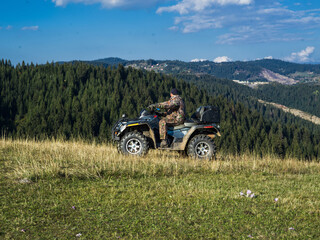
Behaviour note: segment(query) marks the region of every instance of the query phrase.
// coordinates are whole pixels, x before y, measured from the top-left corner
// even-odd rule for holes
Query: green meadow
[[[282,159],[271,156],[263,158],[251,155],[236,156],[219,153],[214,161],[202,161],[181,157],[177,153],[152,150],[144,157],[138,158],[119,155],[113,145],[80,142],[15,140],[0,139],[0,239],[251,239],[320,239],[319,221],[320,217],[320,163],[313,161],[308,162],[295,159]]]

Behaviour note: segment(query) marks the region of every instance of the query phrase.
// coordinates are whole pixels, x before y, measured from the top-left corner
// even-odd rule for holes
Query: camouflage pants
[[[178,118],[178,114],[172,113],[159,121],[159,130],[160,138],[161,140],[166,139],[167,139],[167,124],[171,124],[169,125],[174,126],[180,125],[184,123],[184,119],[179,117]]]

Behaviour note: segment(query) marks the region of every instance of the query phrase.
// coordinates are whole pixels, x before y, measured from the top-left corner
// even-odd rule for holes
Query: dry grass
[[[154,176],[176,176],[190,172],[234,173],[243,172],[259,172],[275,174],[287,173],[291,174],[320,173],[320,163],[314,162],[300,161],[296,159],[281,159],[271,156],[262,158],[257,156],[249,155],[244,155],[238,156],[219,154],[215,160],[211,161],[201,161],[179,156],[176,152],[152,150],[144,157],[136,157],[126,156],[119,154],[114,146],[102,144],[99,145],[94,143],[57,141],[48,140],[39,142],[35,141],[2,139],[0,142],[0,152],[4,157],[12,170],[9,177],[17,179],[26,178],[60,177],[97,178],[107,175]]]
[[[319,221],[320,163],[301,161],[294,159],[281,159],[270,156],[263,158],[251,155],[232,156],[220,153],[214,161],[201,161],[180,157],[177,153],[152,150],[144,157],[138,158],[125,156],[118,154],[116,148],[111,145],[80,142],[48,141],[39,142],[22,140],[16,141],[1,139],[0,144],[0,223],[0,239],[74,239],[79,232],[84,239],[245,239],[251,236],[256,239],[320,239]],[[254,198],[240,196],[240,191],[245,192],[249,189],[256,194]]]

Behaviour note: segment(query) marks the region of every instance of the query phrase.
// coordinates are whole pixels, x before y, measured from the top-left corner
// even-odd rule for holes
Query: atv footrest
[[[170,147],[158,147],[159,150],[172,150],[172,149],[171,145]]]

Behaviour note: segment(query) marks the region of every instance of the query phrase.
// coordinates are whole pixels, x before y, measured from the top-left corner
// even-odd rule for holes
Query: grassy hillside
[[[320,204],[320,164],[316,162],[305,162],[292,159],[281,159],[270,156],[262,158],[251,155],[231,156],[220,153],[215,161],[197,161],[187,158],[181,158],[173,152],[152,151],[144,158],[125,157],[118,154],[112,145],[101,145],[78,142],[46,141],[42,142],[28,141],[14,141],[2,139],[0,143],[0,238],[5,239],[146,239],[243,239],[247,238],[264,239],[318,239],[320,235],[318,224]],[[253,197],[240,196],[240,192],[246,193],[249,189],[256,195]]]

